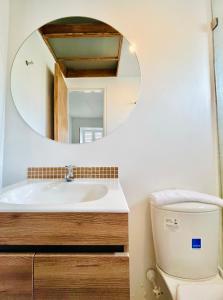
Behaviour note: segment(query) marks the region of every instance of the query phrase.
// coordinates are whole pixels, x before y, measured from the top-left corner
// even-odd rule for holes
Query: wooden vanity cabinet
[[[129,258],[127,254],[112,254],[36,254],[34,262],[34,296],[35,300],[77,300],[129,300]]]
[[[0,300],[29,300],[33,299],[33,263],[34,253],[0,253]]]
[[[0,248],[13,249],[32,249],[22,251],[28,251],[33,253],[0,253],[0,300],[125,300],[129,300],[129,267],[128,244],[128,213],[122,213],[39,213],[0,213]],[[55,254],[51,249],[56,246]]]

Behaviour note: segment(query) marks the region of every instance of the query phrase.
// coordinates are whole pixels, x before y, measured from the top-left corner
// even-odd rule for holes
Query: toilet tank
[[[151,203],[151,212],[153,236],[156,256],[156,262],[159,268],[170,275],[186,279],[203,279],[211,277],[217,274],[219,246],[220,214],[220,209],[214,205],[199,203],[181,203],[161,206],[157,206],[153,203]]]

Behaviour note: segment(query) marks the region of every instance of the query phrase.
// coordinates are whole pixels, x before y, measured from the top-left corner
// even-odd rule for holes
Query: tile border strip
[[[74,178],[118,178],[119,174],[118,167],[75,167],[73,168]],[[66,171],[65,167],[29,167],[27,171],[27,178],[30,179],[61,179],[65,177]]]

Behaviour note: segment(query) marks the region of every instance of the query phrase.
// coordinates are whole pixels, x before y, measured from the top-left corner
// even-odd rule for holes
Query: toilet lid
[[[179,300],[196,300],[200,299],[205,300],[223,300],[223,284],[184,284],[182,285],[178,285],[177,290],[177,295],[176,299]]]

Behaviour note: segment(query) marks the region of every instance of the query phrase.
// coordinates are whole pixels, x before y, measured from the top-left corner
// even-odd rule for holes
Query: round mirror
[[[127,119],[128,115],[133,109],[137,101],[140,83],[140,69],[134,46],[129,43],[122,34],[109,25],[98,20],[84,17],[69,17],[56,20],[45,25],[34,32],[26,39],[17,53],[12,67],[11,78],[11,87],[13,99],[18,110],[25,121],[38,133],[50,139],[65,143],[87,143],[95,141],[109,134]]]

